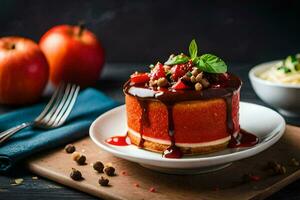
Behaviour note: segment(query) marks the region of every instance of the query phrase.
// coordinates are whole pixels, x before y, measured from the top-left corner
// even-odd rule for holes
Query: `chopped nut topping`
[[[200,73],[196,76],[196,81],[199,82],[201,81],[203,77],[203,73],[202,72]]]
[[[168,85],[168,82],[166,78],[159,78],[157,81],[157,85],[160,87],[164,87]]]
[[[195,67],[194,67],[191,73],[192,73],[192,75],[196,77],[197,76],[199,72],[197,68]]]
[[[201,91],[202,89],[202,85],[200,83],[196,83],[195,86],[195,90],[197,91]]]
[[[210,84],[207,79],[204,78],[200,80],[200,82],[204,88],[207,88]]]
[[[194,75],[193,74],[190,78],[190,79],[192,83],[196,83],[196,79]]]

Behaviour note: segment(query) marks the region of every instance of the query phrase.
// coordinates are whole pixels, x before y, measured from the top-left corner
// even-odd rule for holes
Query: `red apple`
[[[83,87],[91,86],[94,85],[99,78],[104,62],[104,51],[100,43],[94,34],[81,26],[60,25],[52,28],[43,35],[39,43],[40,47],[45,54],[50,66],[50,80],[54,85],[58,85],[60,81],[76,83]]]
[[[16,105],[32,103],[38,100],[42,93],[47,83],[49,74],[49,67],[46,58],[36,43],[29,39],[18,37],[5,37],[0,39],[0,104],[7,104]]]

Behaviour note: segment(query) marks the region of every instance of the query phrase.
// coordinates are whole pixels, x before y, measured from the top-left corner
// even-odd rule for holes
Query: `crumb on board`
[[[15,181],[9,185],[12,185],[14,186],[22,184],[24,180],[25,179],[19,178],[13,180]]]

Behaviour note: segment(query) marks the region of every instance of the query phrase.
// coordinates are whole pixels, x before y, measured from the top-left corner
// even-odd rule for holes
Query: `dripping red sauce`
[[[169,146],[163,153],[162,156],[166,158],[181,158],[183,155],[182,150],[181,152],[180,148],[175,145],[173,145]]]
[[[127,146],[131,144],[129,137],[128,138],[126,134],[125,136],[115,136],[111,137],[106,140],[106,143],[116,146]]]
[[[228,147],[231,148],[246,147],[250,147],[255,145],[259,142],[259,138],[253,134],[242,129],[241,129],[239,133],[236,137],[232,137],[230,141],[229,142]]]

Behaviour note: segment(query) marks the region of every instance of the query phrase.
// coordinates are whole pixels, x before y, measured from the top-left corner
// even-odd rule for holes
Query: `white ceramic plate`
[[[105,140],[113,136],[121,135],[125,135],[127,130],[126,113],[125,106],[120,106],[109,111],[103,114],[93,122],[90,128],[90,137],[99,147],[115,156],[138,163],[145,167],[167,173],[201,173],[223,168],[227,166],[232,162],[252,156],[268,148],[279,140],[283,134],[285,129],[285,122],[282,116],[276,112],[268,108],[254,104],[242,102],[240,104],[240,122],[241,128],[253,133],[259,137],[259,143],[251,148],[244,148],[228,149],[218,152],[210,154],[191,156],[187,156],[180,159],[173,159],[163,158],[161,154],[152,152],[138,148],[133,145],[125,146],[114,146],[106,143]]]

